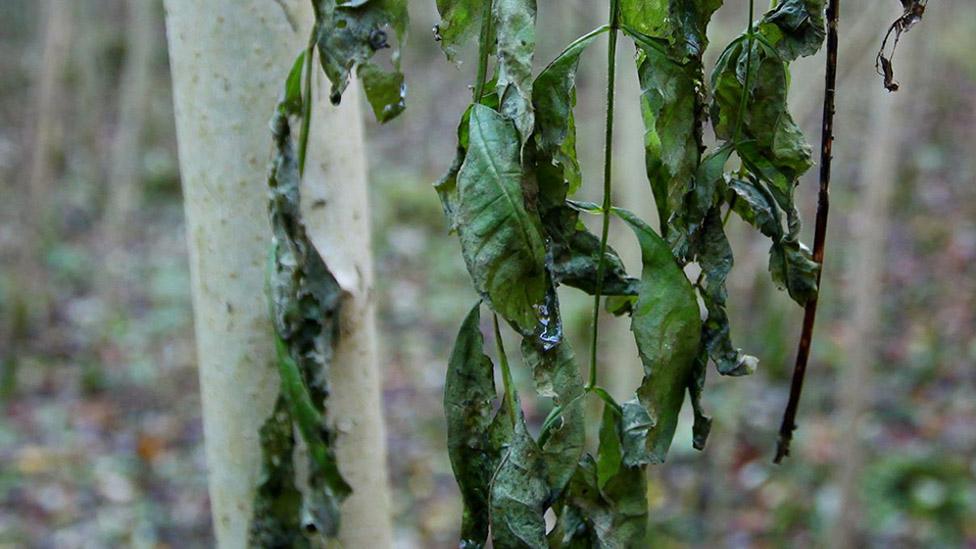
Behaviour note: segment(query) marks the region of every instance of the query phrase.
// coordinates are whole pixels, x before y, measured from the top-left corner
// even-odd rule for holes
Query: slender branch
[[[472,101],[476,104],[480,103],[484,93],[484,89],[487,78],[488,62],[492,46],[493,24],[492,12],[493,6],[493,0],[485,0],[483,5],[481,33],[479,39],[479,53],[477,78]]]
[[[829,209],[829,187],[831,170],[838,48],[838,29],[840,6],[840,0],[830,0],[827,10],[828,30],[821,154],[820,181],[814,243],[813,258],[820,266],[817,275],[818,292],[806,303],[802,332],[799,343],[789,397],[780,429],[774,462],[779,463],[789,454],[792,435],[796,427],[795,421],[810,351],[817,309],[823,267],[826,232]]]
[[[595,387],[597,383],[597,349],[598,345],[600,306],[606,267],[605,257],[608,243],[610,214],[612,203],[612,174],[613,136],[616,52],[619,24],[619,0],[610,0],[610,30],[608,50],[608,67],[606,103],[605,143],[604,154],[604,182],[602,210],[602,226],[592,320],[591,362],[587,388]]]
[[[516,419],[516,407],[517,403],[513,378],[501,335],[498,318],[497,314],[493,314],[493,324],[496,347],[499,355],[498,359],[500,364],[504,389],[504,398],[512,414],[513,425]]]

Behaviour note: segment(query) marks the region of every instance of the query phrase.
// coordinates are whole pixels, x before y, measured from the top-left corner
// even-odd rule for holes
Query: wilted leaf
[[[265,425],[263,451],[266,459],[293,459],[291,454],[281,455],[282,444],[288,444],[283,434],[282,403],[286,409],[290,428],[297,427],[308,449],[309,497],[299,499],[300,511],[292,500],[293,494],[283,492],[292,484],[293,467],[281,464],[267,468],[256,496],[250,536],[254,539],[276,536],[302,522],[302,531],[335,536],[339,528],[339,506],[351,490],[339,473],[332,444],[333,435],[325,421],[325,402],[329,392],[329,371],[338,335],[342,290],[306,234],[300,211],[300,173],[288,116],[301,114],[303,104],[299,86],[303,56],[298,57],[288,78],[272,123],[276,153],[268,180],[270,192],[269,210],[273,237],[268,272],[270,310],[275,332],[277,363],[281,384],[279,404]],[[256,514],[272,508],[276,511],[271,515]]]
[[[532,70],[535,45],[535,28],[536,0],[493,0],[493,11],[494,27],[497,43],[497,80],[496,87],[500,102],[499,111],[514,122],[524,144],[532,135],[534,127],[534,117],[532,101]]]
[[[581,179],[580,169],[576,153],[576,134],[573,110],[576,100],[575,81],[580,55],[598,36],[607,31],[605,27],[593,31],[576,40],[539,74],[533,87],[536,118],[535,150],[532,157],[538,194],[538,206],[546,234],[550,238],[549,247],[552,258],[550,269],[555,283],[572,286],[592,294],[595,290],[600,253],[600,240],[579,222],[579,205],[566,201],[579,187]],[[608,248],[604,256],[605,269],[603,295],[636,294],[636,281],[628,277],[620,258],[612,248]]]
[[[260,428],[260,442],[262,450],[262,465],[255,496],[253,515],[249,533],[249,543],[255,547],[309,547],[308,541],[302,533],[301,517],[302,495],[295,485],[295,469],[292,457],[295,445],[291,418],[285,398],[279,395],[273,413]]]
[[[473,105],[469,125],[469,148],[457,177],[457,198],[456,219],[464,257],[476,288],[490,303],[493,309],[515,325],[524,334],[533,333],[539,320],[538,306],[543,303],[546,291],[545,250],[537,218],[527,211],[521,186],[520,141],[516,130],[510,121],[486,106]]]
[[[369,101],[379,120],[385,122],[403,111],[403,76],[400,70],[400,45],[405,41],[408,18],[406,0],[371,0],[367,2],[337,2],[333,0],[313,0],[316,18],[317,46],[322,67],[332,84],[330,100],[337,105],[348,84],[351,72],[355,69],[363,79]],[[384,71],[376,65],[368,63],[377,51],[390,47],[390,32],[395,33],[397,45],[390,57],[393,67],[391,71]]]
[[[583,450],[585,435],[585,417],[583,405],[583,386],[579,368],[573,351],[568,341],[564,341],[550,350],[541,350],[539,344],[527,339],[522,342],[522,352],[525,364],[532,369],[537,390],[540,396],[553,398],[556,405],[560,407],[561,412],[555,423],[540,443],[545,461],[550,491],[553,497],[558,497],[571,477]]]
[[[670,240],[671,225],[680,234],[688,231],[682,215],[685,196],[691,190],[700,158],[701,125],[698,117],[700,110],[700,71],[695,63],[679,64],[659,50],[638,44],[638,73],[641,89],[641,108],[645,126],[644,141],[646,171],[657,206],[663,234]]]
[[[676,262],[668,245],[648,226],[631,212],[616,207],[613,211],[631,227],[638,239],[642,254],[643,269],[637,303],[633,310],[631,328],[634,333],[644,370],[644,378],[638,392],[639,401],[647,410],[653,424],[647,436],[647,462],[663,462],[671,443],[677,424],[677,420],[691,376],[701,337],[701,323],[696,295],[690,283]]]
[[[792,61],[798,58],[812,55],[820,49],[826,35],[824,13],[824,0],[781,0],[769,12],[764,15],[757,29],[758,33],[775,48],[780,57],[785,61]]]
[[[732,178],[729,183],[729,187],[735,194],[734,211],[743,219],[753,225],[773,241],[770,251],[769,269],[773,280],[780,289],[787,290],[790,296],[800,305],[805,305],[817,291],[817,276],[820,266],[813,260],[811,252],[783,228],[782,215],[775,195],[767,186],[757,179],[744,179]]]
[[[640,466],[633,467],[622,464],[621,439],[621,417],[608,406],[604,411],[600,432],[600,443],[597,460],[588,454],[581,460],[568,487],[564,503],[560,511],[556,527],[550,535],[550,548],[633,548],[646,546],[647,506],[646,494],[647,489],[645,468]]]
[[[437,8],[441,18],[435,30],[435,35],[449,60],[455,61],[458,47],[475,39],[479,34],[479,30],[484,22],[483,17],[484,5],[487,0],[437,0]]]
[[[698,246],[698,259],[703,275],[702,296],[708,315],[703,327],[703,342],[709,356],[715,363],[719,372],[724,375],[740,376],[754,373],[759,360],[746,354],[733,346],[730,337],[730,330],[726,307],[727,294],[726,279],[733,265],[733,254],[725,233],[719,208],[715,205],[706,216]]]
[[[466,317],[460,329],[449,361],[444,390],[444,406],[447,419],[447,436],[448,452],[464,504],[460,541],[461,547],[481,547],[488,535],[489,512],[488,489],[494,467],[494,457],[489,438],[489,432],[496,393],[493,377],[493,365],[483,350],[484,339],[480,329],[480,301]]]
[[[527,547],[541,549],[547,547],[544,514],[550,495],[547,482],[546,465],[541,451],[527,430],[521,411],[517,410],[515,414],[516,419],[509,443],[504,447],[491,484],[491,534],[494,547],[503,548]]]
[[[600,34],[606,32],[607,28],[600,28],[576,40],[571,44],[538,75],[533,86],[533,100],[536,116],[536,127],[535,140],[539,153],[539,162],[546,162],[561,169],[562,182],[567,187],[563,197],[573,195],[579,187],[581,180],[580,168],[576,151],[576,133],[574,111],[576,103],[576,75],[581,54]]]

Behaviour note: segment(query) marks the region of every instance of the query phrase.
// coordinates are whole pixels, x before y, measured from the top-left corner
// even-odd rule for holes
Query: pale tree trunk
[[[264,287],[264,272],[270,238],[265,179],[271,144],[268,122],[289,67],[304,45],[312,19],[307,1],[231,0],[166,0],[167,27],[174,84],[175,107],[188,232],[211,502],[218,545],[225,548],[245,547],[260,459],[258,429],[270,413],[279,383],[273,364],[273,342]],[[332,371],[333,392],[328,408],[338,434],[336,443],[340,470],[355,491],[342,506],[342,525],[339,540],[343,547],[390,547],[392,543],[374,327],[364,151],[357,86],[352,86],[339,109],[329,105],[326,84],[317,76],[309,159],[303,189],[309,234],[348,295],[343,304],[340,341]]]
[[[49,298],[46,283],[47,278],[42,259],[42,250],[49,226],[53,186],[53,179],[57,176],[54,166],[55,155],[60,145],[63,132],[61,106],[64,95],[63,78],[66,66],[70,36],[70,5],[57,0],[47,0],[41,4],[42,14],[42,55],[37,81],[37,96],[33,145],[28,186],[28,202],[22,210],[22,256],[18,262],[21,282],[33,297],[32,307],[42,316],[46,316]]]
[[[906,114],[911,112],[914,98],[910,89],[891,94],[883,90],[879,79],[872,78],[867,87],[870,92],[871,127],[864,140],[868,147],[861,179],[863,183],[860,203],[852,217],[851,246],[847,276],[850,294],[847,298],[853,309],[845,341],[847,359],[841,369],[837,433],[844,441],[839,459],[840,506],[836,524],[832,531],[831,547],[850,548],[862,546],[863,503],[860,499],[861,476],[867,452],[861,433],[862,424],[871,404],[872,390],[875,385],[874,365],[878,362],[879,325],[882,301],[891,198],[897,187],[903,142],[900,127],[910,128]],[[909,44],[906,40],[899,52],[899,74],[918,85],[918,71],[912,70],[914,50],[921,42]]]

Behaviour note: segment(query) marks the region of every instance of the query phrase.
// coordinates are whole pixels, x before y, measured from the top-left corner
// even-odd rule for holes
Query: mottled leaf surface
[[[774,283],[781,289],[786,290],[797,303],[804,304],[817,292],[816,278],[819,266],[812,258],[810,250],[791,235],[783,226],[783,214],[773,193],[761,180],[753,178],[732,178],[729,182],[729,187],[735,195],[734,211],[744,220],[751,224],[772,240],[770,252],[769,269]]]
[[[547,546],[544,514],[549,496],[545,461],[542,452],[528,431],[520,410],[516,412],[516,421],[510,438],[503,449],[499,464],[491,483],[491,529],[493,546],[499,548],[543,548]]]
[[[493,0],[493,15],[497,46],[497,78],[496,87],[500,102],[499,111],[513,121],[519,132],[523,144],[530,138],[534,128],[534,115],[532,102],[533,60],[536,42],[535,33],[536,0]]]
[[[682,214],[686,194],[691,191],[700,157],[701,126],[698,119],[700,111],[700,74],[695,63],[679,64],[661,50],[639,44],[637,61],[639,82],[641,87],[641,110],[645,127],[644,141],[646,170],[658,210],[663,232],[668,238],[677,238],[688,231]],[[673,237],[669,234],[672,227],[678,234]]]
[[[321,66],[332,83],[331,102],[338,104],[354,69],[362,77],[364,90],[377,119],[384,123],[403,111],[405,90],[400,65],[400,45],[405,41],[408,18],[406,0],[373,0],[363,1],[313,0],[316,17],[316,40]],[[396,35],[396,47],[389,58],[392,69],[386,70],[370,62],[377,51],[390,47],[391,33]]]
[[[587,455],[581,460],[567,489],[566,498],[558,516],[557,524],[550,536],[550,548],[634,548],[646,546],[647,506],[647,488],[645,467],[639,466],[628,466],[623,463],[621,416],[608,407],[604,412],[599,435],[599,446],[597,458]]]
[[[573,474],[576,465],[582,454],[585,441],[585,415],[583,405],[583,384],[575,354],[568,341],[563,341],[552,349],[544,350],[535,342],[527,339],[522,342],[522,352],[525,364],[532,369],[537,391],[540,396],[552,398],[562,412],[544,438],[540,443],[546,465],[550,493],[557,498]]]
[[[463,510],[460,543],[462,547],[480,547],[488,536],[489,512],[489,499],[488,488],[494,468],[494,457],[489,437],[496,394],[493,377],[493,364],[483,351],[484,340],[480,327],[480,301],[466,317],[459,331],[449,361],[444,390],[444,407],[447,420],[447,435],[448,453],[463,500]]]
[[[329,371],[338,337],[342,290],[307,236],[300,212],[300,171],[289,118],[301,114],[303,105],[300,86],[304,56],[299,56],[288,77],[272,123],[276,153],[268,180],[270,194],[269,207],[273,237],[268,272],[270,310],[275,333],[277,366],[281,381],[280,397],[274,411],[262,429],[263,475],[256,495],[250,535],[253,543],[292,532],[290,539],[297,540],[293,526],[301,523],[303,532],[335,536],[339,528],[339,506],[351,490],[339,473],[333,448],[334,435],[326,420],[325,402],[329,394]],[[299,493],[296,505],[292,491],[294,465],[290,465],[294,443],[283,432],[294,428],[299,431],[308,449],[309,495],[303,499]]]

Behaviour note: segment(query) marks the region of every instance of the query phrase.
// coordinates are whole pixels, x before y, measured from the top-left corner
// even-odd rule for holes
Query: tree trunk
[[[120,244],[126,232],[126,225],[140,200],[139,183],[139,170],[141,163],[142,141],[149,103],[152,72],[153,50],[156,44],[156,2],[151,0],[127,0],[126,55],[120,87],[119,111],[112,143],[108,182],[108,207],[105,220],[108,236],[115,245]]]
[[[878,358],[877,346],[886,259],[886,246],[891,198],[897,186],[903,134],[899,131],[900,127],[910,128],[906,115],[912,109],[912,91],[906,90],[891,94],[883,90],[877,78],[871,78],[867,87],[871,92],[871,129],[864,142],[870,144],[864,163],[862,199],[856,210],[860,214],[851,218],[853,246],[850,252],[847,276],[853,310],[845,343],[848,357],[839,379],[840,390],[837,433],[843,433],[844,441],[840,457],[840,503],[836,526],[833,530],[831,547],[850,548],[863,546],[860,529],[863,522],[860,476],[864,466],[867,451],[860,435],[862,421],[870,408],[875,376],[873,370]],[[912,68],[912,58],[917,54],[907,42],[899,52],[899,68],[902,75],[919,76]]]
[[[69,5],[53,0],[47,0],[41,4],[43,46],[39,72],[37,76],[37,97],[33,147],[28,184],[28,202],[23,209],[21,257],[18,264],[20,282],[34,298],[31,306],[42,318],[47,316],[49,296],[46,286],[46,274],[43,263],[43,250],[51,208],[53,180],[56,176],[55,162],[63,131],[61,107],[64,87],[61,81],[65,73],[71,29]]]
[[[268,123],[288,69],[306,41],[312,18],[307,1],[229,0],[166,0],[167,26],[173,76],[178,139],[186,209],[211,502],[218,545],[225,548],[245,547],[260,458],[257,430],[269,414],[280,383],[273,365],[273,341],[264,286],[264,270],[271,236],[267,219],[266,164],[272,146]],[[339,109],[329,105],[326,85],[318,75],[308,162],[303,188],[309,235],[349,296],[343,304],[340,341],[332,371],[333,393],[328,408],[338,434],[336,443],[340,470],[355,492],[344,502],[340,543],[345,547],[388,547],[392,546],[374,327],[364,151],[357,86],[352,86]]]

